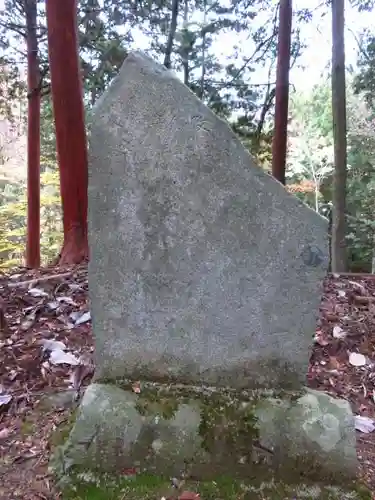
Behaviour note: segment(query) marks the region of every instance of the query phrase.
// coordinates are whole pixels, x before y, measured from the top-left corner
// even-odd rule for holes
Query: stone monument
[[[338,481],[341,485],[355,476],[356,462],[354,422],[349,403],[304,388],[310,352],[328,259],[327,223],[258,166],[227,124],[212,113],[174,74],[138,51],[128,56],[120,72],[95,107],[90,131],[89,164],[89,284],[96,353],[95,382],[87,389],[70,437],[58,456],[64,472],[90,470],[115,474],[130,468],[157,476],[192,477],[208,482],[225,473],[234,478],[253,478],[249,489],[268,484],[271,498],[274,481],[279,481],[298,497],[297,490],[306,492],[306,479],[320,485],[321,498],[346,498],[341,488],[335,496],[324,496],[326,486]]]

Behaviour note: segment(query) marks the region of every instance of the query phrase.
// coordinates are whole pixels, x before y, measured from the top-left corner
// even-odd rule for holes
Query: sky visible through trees
[[[330,66],[331,50],[331,19],[330,10],[322,19],[318,13],[324,9],[324,2],[319,2],[315,0],[294,0],[293,5],[294,11],[305,8],[313,10],[313,19],[309,24],[301,23],[301,37],[306,46],[299,57],[296,65],[292,67],[290,74],[290,82],[294,89],[301,92],[307,91],[320,82],[323,73],[327,76],[327,70]],[[346,2],[345,9],[346,30],[345,35],[346,66],[355,68],[358,55],[358,46],[357,39],[358,35],[363,29],[372,27],[375,23],[375,12],[358,12],[357,8],[351,6],[349,2]],[[245,54],[254,51],[254,44],[248,37],[247,32],[235,33],[230,32],[222,35],[213,43],[212,50],[223,59],[228,58],[233,55],[233,46],[237,45],[241,47],[241,52]],[[257,72],[251,76],[254,84],[265,84],[268,80],[268,67],[263,68],[260,64]],[[138,49],[144,49],[148,47],[149,43],[145,36],[135,29],[135,44]],[[0,10],[4,8],[4,0],[0,0]],[[256,18],[254,23],[260,23],[260,19]],[[265,12],[265,19],[270,15]]]
[[[327,70],[330,66],[331,56],[331,17],[330,10],[322,19],[319,13],[327,10],[323,3],[315,0],[298,0],[293,2],[293,7],[295,11],[302,9],[309,9],[313,11],[313,20],[307,25],[301,22],[301,30],[302,40],[306,45],[298,59],[297,63],[290,71],[290,82],[297,91],[309,90],[321,80],[322,73],[327,74]],[[362,30],[375,25],[375,13],[360,12],[346,1],[345,9],[346,27],[345,37],[346,65],[355,68],[358,54],[358,44],[355,38]],[[212,50],[223,59],[231,57],[233,53],[233,46],[240,45],[242,54],[251,54],[256,48],[246,32],[236,33],[230,32],[222,35],[213,43]],[[263,68],[260,64],[257,72],[252,75],[252,84],[265,84],[268,80],[268,67]],[[140,32],[136,43],[140,49],[147,49],[149,42]],[[261,25],[258,16],[254,21],[255,25]],[[264,19],[269,19],[269,13],[265,11]]]

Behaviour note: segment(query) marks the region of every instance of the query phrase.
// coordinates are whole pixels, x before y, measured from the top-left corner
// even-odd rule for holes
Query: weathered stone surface
[[[332,397],[325,393],[310,389],[292,404],[286,400],[268,398],[259,403],[255,412],[258,422],[261,442],[264,446],[282,450],[283,461],[291,462],[295,459],[297,468],[308,464],[319,474],[325,475],[327,468],[336,475],[355,476],[358,464],[356,450],[356,440],[354,424],[354,417],[348,402],[344,400]]]
[[[205,107],[173,74],[140,53],[132,53],[125,61],[120,73],[95,108],[91,126],[89,182],[89,232],[90,254],[89,282],[96,349],[97,381],[124,377],[157,380],[174,380],[237,387],[298,387],[304,381],[321,292],[321,283],[328,267],[327,222],[285,191],[284,187],[259,168],[226,124]]]
[[[124,469],[133,467],[138,464],[150,471],[169,472],[178,473],[184,466],[184,460],[193,460],[195,455],[201,449],[198,429],[200,421],[199,407],[192,405],[181,405],[170,419],[164,419],[158,413],[144,414],[138,398],[135,394],[110,385],[92,384],[87,390],[81,403],[79,415],[68,440],[61,453],[56,456],[64,462],[60,469],[67,472],[73,467],[83,467],[89,470],[100,470],[106,472],[120,472]]]
[[[140,395],[109,385],[93,384],[86,391],[76,423],[67,442],[58,457],[58,469],[67,472],[75,466],[83,470],[98,470],[111,473],[118,473],[127,468],[137,467],[141,470],[165,476],[178,476],[184,471],[200,479],[211,479],[221,474],[237,477],[278,478],[287,484],[299,481],[301,477],[326,483],[333,480],[341,484],[355,476],[357,464],[353,417],[348,403],[313,391],[307,391],[300,395],[269,396],[259,393],[239,395],[233,392],[204,390],[190,387],[177,389],[153,385],[149,388],[145,387]]]

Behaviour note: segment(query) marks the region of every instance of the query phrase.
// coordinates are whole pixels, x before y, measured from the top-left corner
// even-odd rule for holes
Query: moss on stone
[[[173,419],[180,405],[195,402],[201,407],[201,422],[199,428],[199,434],[202,439],[202,448],[209,453],[218,452],[217,447],[218,441],[220,441],[220,448],[227,453],[234,453],[249,461],[251,460],[252,448],[252,443],[258,439],[257,419],[254,413],[254,409],[261,395],[253,392],[250,405],[248,392],[240,393],[222,389],[201,388],[185,386],[161,386],[157,384],[150,384],[144,383],[136,407],[142,416],[159,416],[167,420]],[[123,383],[119,386],[125,390],[129,390],[130,382]],[[295,396],[294,392],[289,397]]]
[[[139,413],[144,416],[154,416],[158,415],[162,417],[167,420],[172,419],[178,409],[179,403],[176,399],[158,394],[152,391],[148,390],[141,393],[138,400],[136,407]]]
[[[203,450],[211,452],[219,436],[225,440],[227,451],[235,447],[239,452],[239,448],[245,448],[250,454],[252,441],[258,438],[257,421],[253,409],[256,402],[253,397],[251,406],[245,396],[242,397],[224,390],[206,393],[201,388],[199,393],[196,388],[164,387],[154,385],[152,386],[144,386],[139,396],[136,408],[142,416],[154,416],[158,415],[168,421],[173,418],[181,404],[190,404],[195,401],[201,408],[201,421],[199,429],[199,433],[202,439]],[[129,389],[126,384],[125,389]]]
[[[201,420],[199,428],[199,433],[202,439],[202,446],[205,451],[212,453],[215,449],[215,444],[219,438],[227,453],[233,452],[236,454],[242,454],[241,450],[247,455],[251,454],[254,439],[258,439],[257,419],[254,414],[252,406],[242,406],[238,403],[228,402],[223,399],[214,401],[205,401],[201,406]]]

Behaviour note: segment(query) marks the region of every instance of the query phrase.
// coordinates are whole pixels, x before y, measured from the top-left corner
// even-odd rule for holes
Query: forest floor
[[[87,267],[83,265],[72,268],[48,268],[37,271],[20,270],[10,275],[0,275],[0,499],[5,500],[54,500],[59,498],[48,472],[48,463],[56,429],[69,419],[71,395],[66,399],[67,391],[83,391],[93,373],[92,355],[93,347],[88,300]],[[347,399],[351,403],[354,414],[375,419],[375,277],[353,276],[330,276],[325,282],[323,299],[308,374],[308,385]],[[371,420],[364,420],[363,432],[357,431],[357,446],[360,465],[359,474],[375,493],[375,431],[372,432]]]

